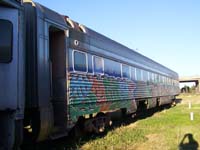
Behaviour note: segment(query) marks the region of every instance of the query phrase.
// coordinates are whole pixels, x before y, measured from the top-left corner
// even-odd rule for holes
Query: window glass
[[[163,78],[161,74],[160,77],[160,83],[163,83]]]
[[[122,64],[122,77],[125,78],[130,78],[130,73],[129,66],[124,64]]]
[[[153,73],[151,73],[151,82],[156,82],[155,79],[156,81],[155,77],[156,79],[156,75]]]
[[[149,72],[147,72],[147,80],[150,81],[151,81],[150,77],[151,73]]]
[[[161,82],[159,80],[159,75],[157,74],[155,74],[155,82],[157,83]]]
[[[7,63],[11,61],[12,57],[12,35],[13,27],[11,22],[4,20],[0,20],[0,62],[3,63]]]
[[[163,76],[159,75],[159,83],[162,83],[162,77]]]
[[[166,77],[162,76],[162,83],[165,83],[165,78]]]
[[[107,59],[104,59],[104,70],[105,74],[109,75],[110,76],[121,77],[121,70],[120,63],[118,63],[118,62]]]
[[[148,77],[148,75],[147,71],[143,70],[143,81],[147,81]]]
[[[136,72],[137,80],[140,81],[142,80],[142,73],[141,69],[137,68],[136,67]]]
[[[152,72],[149,72],[149,80],[150,82],[154,82],[154,77]]]
[[[168,86],[169,82],[168,77],[166,77],[166,83]]]
[[[86,58],[86,54],[82,52],[74,51],[74,70],[76,71],[87,72],[87,67]]]
[[[131,67],[131,79],[133,80],[137,79],[135,77],[135,68],[133,67]]]
[[[94,60],[94,73],[98,73],[102,74],[103,72],[103,59],[100,57],[98,57],[94,56],[93,58],[94,58],[93,62]]]

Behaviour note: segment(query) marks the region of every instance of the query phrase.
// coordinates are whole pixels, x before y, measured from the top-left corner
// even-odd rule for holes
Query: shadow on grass
[[[136,117],[133,118],[132,116],[125,116],[120,119],[116,120],[114,120],[112,126],[108,128],[107,128],[105,132],[101,134],[90,134],[84,135],[80,138],[77,140],[73,140],[75,139],[71,136],[65,137],[66,138],[61,138],[57,140],[52,141],[48,141],[36,144],[26,145],[22,146],[22,150],[28,150],[26,149],[33,150],[47,150],[45,149],[52,150],[71,150],[78,149],[83,145],[88,142],[92,140],[94,140],[98,138],[101,138],[107,135],[107,133],[118,128],[122,126],[127,126],[132,123],[136,122],[137,120],[141,120],[151,116],[156,112],[159,112],[165,109],[169,109],[170,107],[169,105],[165,105],[165,106],[160,107],[141,112],[138,112]]]
[[[198,150],[199,145],[197,141],[194,139],[192,134],[190,133],[186,134],[185,134],[182,140],[179,145],[179,150]]]

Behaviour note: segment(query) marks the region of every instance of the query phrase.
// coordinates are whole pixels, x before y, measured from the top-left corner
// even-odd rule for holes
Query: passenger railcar
[[[74,127],[78,126],[82,130],[98,132],[102,132],[111,121],[110,112],[120,111],[126,114],[131,114],[148,109],[171,103],[179,93],[178,80],[178,74],[164,66],[88,28],[72,20],[68,17],[59,14],[37,3],[27,0],[26,1],[2,0],[0,3],[0,35],[6,35],[0,38],[0,100],[0,125],[4,139],[0,139],[0,143],[6,147],[8,142],[12,146],[23,141],[22,135],[36,141],[41,141],[49,138],[53,139],[67,135]],[[4,45],[5,37],[7,41],[5,48]]]

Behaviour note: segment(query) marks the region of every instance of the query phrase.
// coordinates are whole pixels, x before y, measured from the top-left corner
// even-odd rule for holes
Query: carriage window
[[[137,80],[141,81],[142,79],[142,70],[137,68],[136,69],[136,74]]]
[[[94,73],[104,74],[103,73],[103,59],[100,57],[95,56],[93,57],[94,69]]]
[[[151,73],[150,77],[150,81],[153,82],[155,82],[155,74],[153,73]]]
[[[74,52],[74,70],[76,71],[87,72],[87,66],[86,57],[86,53],[75,51]]]
[[[135,77],[135,68],[133,67],[131,67],[131,79],[133,80],[137,79]]]
[[[169,83],[168,77],[165,77],[165,82],[167,86]]]
[[[12,36],[13,26],[11,22],[4,20],[0,20],[0,63],[7,63],[11,61],[12,57]]]
[[[150,72],[147,71],[147,81],[150,81]]]
[[[164,83],[167,84],[167,80],[165,76],[164,79]]]
[[[162,83],[162,77],[163,76],[159,75],[159,83]]]
[[[158,83],[159,83],[159,75],[157,74],[155,74],[155,82]]]
[[[163,83],[165,84],[165,77],[163,75],[162,79],[163,77],[162,82]]]
[[[120,77],[121,75],[120,63],[118,63],[118,62],[106,59],[104,59],[104,68],[105,66],[104,70],[105,74],[109,75],[110,76]]]
[[[147,81],[148,79],[148,75],[147,71],[143,70],[143,81]]]
[[[130,73],[129,66],[127,65],[122,64],[122,77],[125,78],[130,78]]]
[[[161,83],[164,83],[164,78],[161,74]]]

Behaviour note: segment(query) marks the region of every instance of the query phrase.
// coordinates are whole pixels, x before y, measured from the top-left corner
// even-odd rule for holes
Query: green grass
[[[200,143],[200,95],[182,95],[178,98],[182,98],[182,102],[175,107],[161,111],[162,112],[156,112],[153,116],[142,119],[132,123],[126,126],[122,126],[118,128],[112,130],[108,132],[106,136],[89,141],[83,145],[78,148],[85,150],[113,150],[117,149],[142,150],[175,150],[179,149],[179,145],[185,135],[189,133],[193,135],[193,139]],[[192,122],[190,119],[190,112],[194,112],[194,119]],[[188,101],[192,102],[192,107],[190,110],[188,107]],[[184,143],[188,143],[188,136],[184,141]],[[196,146],[193,142],[193,144],[190,143],[189,146]],[[188,149],[187,145],[182,148]]]

